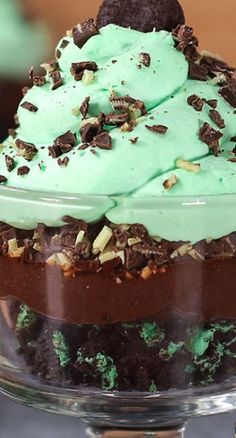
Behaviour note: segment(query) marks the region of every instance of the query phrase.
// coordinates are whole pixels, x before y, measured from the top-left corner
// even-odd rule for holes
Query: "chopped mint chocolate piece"
[[[74,44],[80,48],[82,48],[85,43],[92,37],[98,34],[99,32],[97,28],[93,19],[88,19],[82,23],[79,24],[75,27],[74,27],[72,31]]]
[[[171,341],[168,346],[167,349],[163,349],[163,348],[160,350],[159,355],[163,360],[168,361],[173,357],[175,353],[179,351],[184,345],[184,342],[181,342],[175,343]]]
[[[60,331],[56,330],[53,332],[52,341],[55,352],[59,360],[61,367],[65,367],[69,364],[70,360],[69,351],[69,346],[68,346],[64,336]]]
[[[101,373],[102,381],[102,386],[104,390],[110,390],[116,387],[116,381],[118,376],[116,367],[112,358],[109,356],[104,355],[100,353],[98,353],[96,357],[97,363],[97,368],[100,373]]]
[[[141,325],[140,336],[147,344],[148,346],[152,346],[153,344],[161,342],[164,339],[165,335],[164,331],[154,322],[146,322]]]
[[[17,318],[16,325],[16,331],[29,328],[30,326],[36,322],[37,318],[36,316],[27,305],[23,304],[20,307],[20,311]]]

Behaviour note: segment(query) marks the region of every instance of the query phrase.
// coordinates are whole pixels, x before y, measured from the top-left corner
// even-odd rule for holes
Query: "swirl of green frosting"
[[[16,153],[14,140],[10,138],[4,143],[0,156],[0,174],[7,176],[6,186],[39,191],[54,195],[60,192],[70,195],[102,195],[100,205],[89,209],[78,204],[71,212],[67,204],[62,204],[47,209],[46,213],[42,206],[27,207],[21,202],[8,203],[0,214],[0,219],[28,229],[42,221],[50,225],[60,225],[62,216],[70,213],[79,218],[95,222],[103,213],[114,223],[140,222],[147,226],[151,234],[160,235],[170,240],[186,240],[195,241],[209,237],[215,238],[236,230],[236,219],[231,216],[227,223],[223,219],[221,205],[217,211],[220,219],[212,231],[212,215],[217,214],[214,207],[196,212],[196,208],[188,209],[187,222],[184,209],[174,210],[167,207],[173,204],[173,197],[190,196],[196,200],[199,196],[231,194],[236,192],[236,163],[227,160],[232,156],[233,143],[229,141],[236,133],[235,123],[236,117],[234,110],[219,94],[219,86],[209,80],[205,82],[188,79],[189,66],[183,53],[177,50],[172,35],[165,31],[153,32],[145,34],[111,24],[101,29],[99,33],[88,40],[82,48],[77,47],[70,36],[64,37],[57,46],[58,61],[63,84],[53,91],[50,76],[46,75],[46,83],[40,87],[34,86],[23,99],[18,109],[20,126],[17,132],[17,138],[34,144],[38,151],[34,158],[29,162]],[[86,97],[90,97],[88,119],[96,117],[102,112],[107,114],[112,111],[110,97],[113,92],[117,96],[130,96],[145,103],[147,113],[139,118],[132,132],[124,131],[117,127],[111,128],[112,150],[98,149],[93,155],[89,148],[82,150],[76,146],[65,155],[70,159],[66,167],[59,166],[56,159],[49,156],[48,149],[57,137],[68,131],[76,134],[79,146],[81,142],[80,130],[84,121],[79,109]],[[225,128],[221,128],[220,153],[217,157],[210,153],[208,145],[199,138],[199,128],[206,122],[219,131],[210,116],[210,106],[205,103],[200,113],[187,103],[188,97],[194,94],[205,100],[218,100],[217,109],[225,122]],[[71,73],[71,63],[94,61],[98,66],[92,81],[76,81]],[[177,166],[178,159],[200,164],[200,172],[191,172]],[[159,202],[155,208],[144,210],[139,207],[138,200],[150,198]],[[6,172],[5,155],[14,156],[16,167],[10,172]],[[163,125],[169,128],[164,135],[148,130],[146,126]],[[140,53],[149,53],[151,66],[140,65]],[[177,182],[169,191],[162,184],[174,175]],[[26,165],[30,168],[30,172],[23,176],[18,175],[17,168]],[[21,105],[29,101],[38,110],[33,113]],[[166,214],[158,205],[163,200],[166,207]],[[193,226],[196,216],[201,222],[199,227]],[[129,209],[129,199],[133,206]]]

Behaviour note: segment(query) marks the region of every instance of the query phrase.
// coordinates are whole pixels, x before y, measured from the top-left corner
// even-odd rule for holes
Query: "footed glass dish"
[[[184,432],[184,425],[189,417],[231,411],[236,407],[235,377],[236,373],[236,303],[234,277],[236,262],[236,224],[235,195],[199,197],[169,197],[165,199],[66,195],[37,192],[0,187],[1,217],[0,234],[0,384],[3,392],[18,401],[51,412],[81,417],[91,425],[90,434],[118,436],[153,433],[158,437],[181,437]],[[158,223],[160,235],[149,234],[143,223],[151,230]],[[170,238],[173,229],[178,239]]]

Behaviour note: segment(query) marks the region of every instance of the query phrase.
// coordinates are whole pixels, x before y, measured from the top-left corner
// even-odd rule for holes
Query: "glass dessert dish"
[[[28,90],[18,108],[19,126],[2,145],[0,153],[0,385],[3,391],[14,399],[48,411],[81,417],[91,425],[90,434],[112,436],[153,434],[158,437],[183,437],[185,421],[192,416],[227,412],[236,408],[235,378],[236,364],[236,303],[233,278],[236,255],[236,224],[235,205],[236,183],[236,131],[235,126],[236,82],[233,78],[234,69],[209,53],[198,51],[198,41],[190,27],[184,25],[184,16],[177,0],[157,2],[164,10],[148,8],[144,24],[140,12],[127,23],[127,14],[113,25],[115,9],[110,10],[111,0],[106,0],[99,14],[97,24],[91,19],[74,27],[59,43],[56,49],[56,59],[44,64],[45,74],[37,77],[31,68],[30,75],[34,86]]]

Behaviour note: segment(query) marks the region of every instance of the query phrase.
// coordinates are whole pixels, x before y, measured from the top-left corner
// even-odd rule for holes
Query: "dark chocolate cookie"
[[[100,28],[108,24],[113,23],[125,27],[130,27],[133,29],[144,32],[150,32],[155,28],[157,31],[164,30],[170,31],[175,28],[178,24],[184,24],[185,20],[183,11],[178,1],[179,0],[104,0],[98,13],[97,20],[97,26]]]

